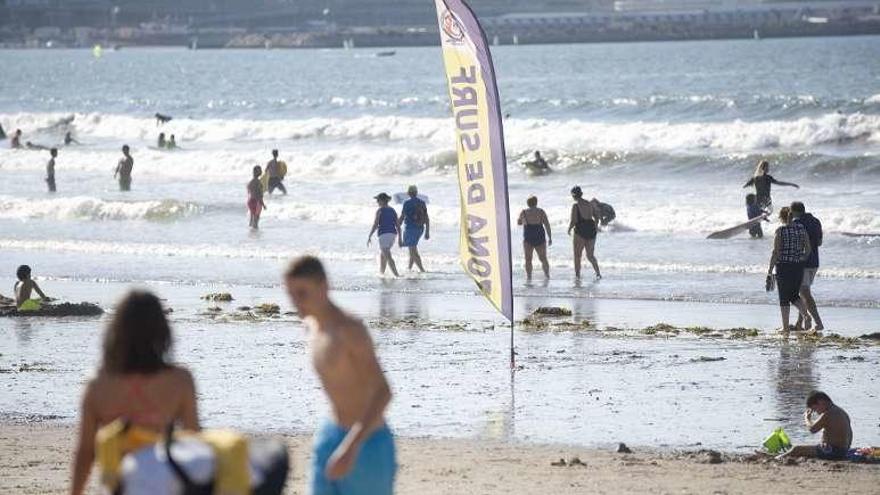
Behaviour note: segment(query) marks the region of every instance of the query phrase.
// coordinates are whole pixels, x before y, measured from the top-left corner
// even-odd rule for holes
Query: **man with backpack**
[[[418,197],[418,188],[414,185],[410,185],[407,192],[410,198],[404,202],[401,215],[398,221],[398,226],[404,226],[402,239],[400,243],[401,247],[407,246],[409,250],[409,269],[411,270],[415,264],[421,272],[425,272],[420,255],[418,251],[418,243],[423,234],[426,240],[430,240],[430,223],[426,203]]]

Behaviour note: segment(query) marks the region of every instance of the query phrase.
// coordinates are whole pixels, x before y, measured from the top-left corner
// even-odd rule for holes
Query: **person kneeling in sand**
[[[309,329],[312,361],[331,405],[334,418],[325,422],[316,433],[313,452],[311,491],[313,495],[347,494],[384,495],[393,493],[394,478],[397,469],[395,447],[393,437],[383,417],[392,395],[377,358],[370,335],[362,322],[337,307],[329,298],[327,277],[320,261],[313,257],[303,257],[293,261],[285,275],[286,291]]]
[[[816,446],[795,446],[787,452],[779,456],[779,458],[792,457],[800,457],[817,458],[827,460],[846,460],[852,441],[852,430],[849,416],[845,411],[834,403],[826,393],[818,391],[810,392],[807,401],[807,408],[804,414],[804,421],[810,432],[814,434],[822,430],[822,442]],[[813,419],[813,413],[819,414],[818,418]]]
[[[186,430],[199,431],[195,387],[192,375],[184,368],[171,364],[172,333],[159,300],[155,295],[144,291],[131,291],[117,305],[115,315],[104,333],[102,362],[96,376],[88,382],[82,397],[78,438],[74,456],[71,494],[78,495],[83,494],[95,457],[95,438],[99,429],[119,418],[125,418],[134,426],[162,434],[171,424],[178,423]]]
[[[40,297],[42,301],[48,302],[52,300],[44,294],[37,283],[31,277],[31,268],[27,265],[22,265],[17,268],[16,275],[18,280],[14,285],[15,302],[16,306],[19,310],[35,310],[40,308],[40,302],[31,299],[32,292],[36,292]]]

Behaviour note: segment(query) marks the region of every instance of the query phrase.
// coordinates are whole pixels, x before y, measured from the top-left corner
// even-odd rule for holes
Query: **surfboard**
[[[268,189],[268,185],[269,177],[267,172],[264,168],[264,171],[260,178],[263,190],[265,193]],[[282,161],[278,161],[280,175],[283,181],[286,176],[288,170],[286,162]]]
[[[405,192],[394,193],[393,198],[396,204],[402,204],[409,199],[409,194]],[[426,195],[418,194],[417,197],[427,204],[429,203],[429,199]]]
[[[764,220],[765,216],[764,215],[756,217],[744,223],[719,231],[711,233],[706,239],[728,239],[748,230],[752,226]]]

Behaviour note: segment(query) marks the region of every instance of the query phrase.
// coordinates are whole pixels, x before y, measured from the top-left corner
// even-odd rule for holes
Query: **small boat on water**
[[[376,56],[379,57],[390,57],[396,55],[396,51],[394,50],[390,50],[388,51],[382,51],[377,53]]]

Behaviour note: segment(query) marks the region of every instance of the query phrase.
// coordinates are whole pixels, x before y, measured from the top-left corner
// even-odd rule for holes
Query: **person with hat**
[[[379,207],[376,212],[374,222],[368,237],[367,246],[371,244],[373,234],[378,232],[378,238],[380,250],[380,273],[384,275],[386,268],[390,268],[391,272],[397,277],[399,277],[395,262],[392,257],[391,250],[395,242],[401,243],[401,237],[397,214],[395,208],[388,206],[391,198],[388,194],[383,192],[374,197]]]
[[[398,224],[398,228],[402,225],[404,229],[400,244],[401,247],[408,247],[409,251],[409,270],[415,265],[421,272],[425,272],[420,255],[418,251],[418,243],[423,234],[426,241],[430,238],[430,222],[425,201],[418,197],[418,188],[414,185],[410,185],[407,192],[410,198],[404,202]]]

